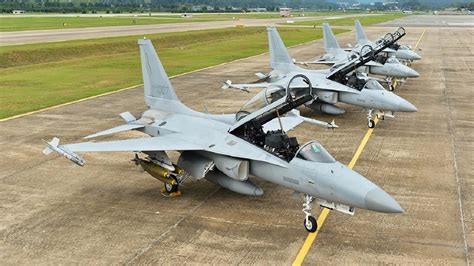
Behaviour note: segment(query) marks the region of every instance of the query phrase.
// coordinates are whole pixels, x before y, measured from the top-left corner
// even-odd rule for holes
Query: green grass
[[[332,19],[327,19],[308,21],[304,21],[293,23],[296,25],[314,25],[318,26],[324,23],[330,23],[331,26],[354,26],[354,20],[359,20],[363,26],[367,26],[388,21],[400,18],[406,15],[402,13],[385,13],[387,14],[368,15],[352,17],[348,18]]]
[[[238,13],[194,14],[192,18],[181,18],[181,14],[163,15],[154,15],[150,17],[146,14],[131,14],[127,17],[99,17],[100,15],[96,17],[64,16],[53,16],[13,17],[0,17],[0,32],[35,30],[75,28],[93,27],[145,25],[171,23],[196,22],[227,20],[252,19],[259,19],[280,18],[279,12],[265,12],[263,13]],[[305,12],[305,16],[324,16],[343,15],[348,13],[336,12]],[[293,14],[296,18],[300,15],[300,11],[294,11]]]
[[[157,24],[172,23],[195,22],[201,22],[215,20],[215,19],[197,17],[189,18],[181,18],[179,14],[176,16],[154,16],[150,17],[142,16],[132,17],[134,16],[126,17],[16,17],[8,17],[0,18],[0,32],[49,29],[79,28],[90,27],[122,26],[144,25]]]
[[[110,38],[29,45],[0,47],[0,119],[60,104],[142,83],[139,53],[137,42],[138,36]],[[260,28],[233,28],[175,33],[165,33],[146,36],[152,40],[169,75],[174,75],[261,53],[268,50],[266,29]],[[280,28],[279,31],[287,46],[322,38],[321,29],[301,28]],[[335,30],[336,35],[347,30]]]

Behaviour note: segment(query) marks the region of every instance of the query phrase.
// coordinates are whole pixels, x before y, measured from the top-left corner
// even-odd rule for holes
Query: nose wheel
[[[385,79],[388,85],[388,87],[390,91],[394,91],[395,89],[395,85],[393,81],[393,78],[391,77],[386,77],[386,79]]]
[[[307,231],[310,232],[314,232],[316,231],[318,227],[317,222],[314,216],[312,216],[311,211],[312,209],[311,204],[313,200],[313,197],[309,195],[305,195],[303,206],[303,211],[305,214],[304,226]]]
[[[373,119],[373,115],[372,117],[373,111],[373,109],[369,109],[367,117],[368,123],[368,128],[374,128],[375,126],[375,121]]]

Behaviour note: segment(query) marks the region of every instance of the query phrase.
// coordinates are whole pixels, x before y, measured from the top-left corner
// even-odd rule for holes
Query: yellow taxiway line
[[[422,33],[415,46],[414,49],[418,49],[417,48],[419,45],[425,33],[426,29],[424,29]]]
[[[296,257],[293,263],[293,266],[298,266],[302,264],[313,243],[322,227],[324,223],[330,212],[330,210],[324,207],[317,220],[318,227],[317,231],[313,233],[309,233],[302,247]],[[348,165],[351,170],[355,165],[363,151],[374,129],[375,128],[369,128]],[[424,29],[415,46],[415,50],[420,43],[425,33],[426,29]],[[374,121],[376,125],[379,120],[377,116]]]

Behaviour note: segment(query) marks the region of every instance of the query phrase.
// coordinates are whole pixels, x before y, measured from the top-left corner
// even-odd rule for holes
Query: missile
[[[43,151],[43,154],[48,155],[52,152],[54,151],[65,157],[76,164],[80,166],[84,166],[85,162],[81,157],[68,149],[65,146],[59,145],[59,139],[55,136],[50,142],[46,142],[47,146]]]
[[[214,170],[207,173],[205,179],[213,183],[232,191],[238,193],[247,195],[258,196],[263,195],[263,190],[259,187],[254,184],[249,180],[241,181],[231,178],[227,176],[215,168]]]

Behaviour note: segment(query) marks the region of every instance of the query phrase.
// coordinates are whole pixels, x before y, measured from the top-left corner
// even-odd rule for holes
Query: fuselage
[[[389,195],[379,187],[366,178],[337,161],[329,162],[319,162],[309,161],[301,158],[295,157],[288,163],[287,167],[281,167],[268,164],[264,162],[252,161],[250,165],[250,173],[265,180],[314,197],[335,203],[341,203],[353,207],[361,208],[379,212],[392,213],[398,213],[403,211],[399,204]]]
[[[389,77],[400,78],[412,78],[420,76],[415,70],[401,63],[397,60],[393,58],[388,58],[383,64],[377,62],[371,61],[366,64],[358,69],[358,71],[365,72],[372,74],[385,76]],[[347,61],[351,53],[343,50],[340,49],[324,55],[320,58],[327,61],[332,62],[337,62],[339,63]]]
[[[405,46],[402,46],[397,50],[389,48],[384,49],[384,53],[385,51],[390,57],[394,55],[397,59],[406,60],[411,60],[409,61],[417,60],[421,60],[419,59],[423,58],[414,51]],[[361,50],[364,45],[368,45],[374,48],[377,46],[374,42],[367,40],[363,40],[358,43],[356,49]]]
[[[255,154],[259,159],[250,160],[249,173],[270,182],[331,202],[336,202],[352,206],[380,212],[399,212],[403,211],[396,201],[380,188],[366,178],[333,159],[319,143],[313,142],[303,145],[293,159],[287,161],[228,132],[231,125],[231,115],[212,115],[179,108],[176,113],[168,110],[166,106],[156,103],[155,107],[144,112],[138,122],[148,124],[142,131],[151,136],[172,133],[182,133],[190,136],[187,141],[203,143],[212,148],[212,144],[219,140],[229,143],[229,149],[225,151],[226,156],[231,155],[234,148],[245,149],[247,154]],[[317,151],[314,155],[303,149],[308,145],[315,145],[310,147],[312,152]],[[309,159],[313,158],[317,161],[311,161],[303,157],[303,151]],[[223,155],[218,151],[214,151],[218,154]],[[231,182],[241,182],[233,180]],[[373,194],[378,197],[371,196]]]
[[[313,87],[313,91],[318,95],[318,100],[319,100],[328,104],[337,104],[335,103],[340,102],[370,109],[377,109],[396,112],[413,112],[417,111],[415,106],[401,97],[391,92],[386,90],[375,80],[369,81],[360,91],[327,79],[326,77],[330,70],[308,70],[301,68],[294,69],[282,77],[281,73],[276,72],[273,79],[268,81],[283,86],[288,83],[287,79],[296,73],[302,73],[309,78]]]

